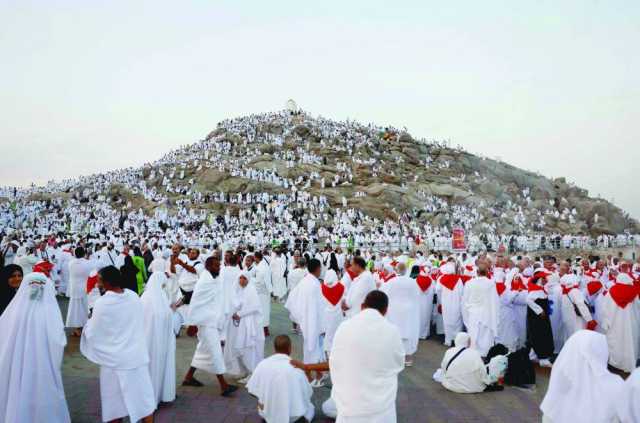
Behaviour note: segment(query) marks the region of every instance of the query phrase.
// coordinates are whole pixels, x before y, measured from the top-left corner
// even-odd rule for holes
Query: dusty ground
[[[468,395],[453,394],[431,379],[441,360],[446,348],[436,339],[421,341],[413,366],[404,370],[400,376],[397,402],[398,422],[540,422],[541,417],[538,407],[546,390],[549,373],[539,369],[537,388],[534,392],[508,387],[502,392]],[[199,371],[197,376],[206,386],[199,388],[177,386],[177,400],[172,405],[160,408],[156,413],[156,422],[206,422],[213,423],[260,422],[256,409],[256,400],[243,389],[239,390],[232,399],[220,398],[218,385],[213,376]],[[63,377],[66,395],[73,422],[100,422],[100,406],[98,368],[83,357],[79,351],[79,339],[70,337],[63,362]],[[301,337],[291,333],[291,328],[286,311],[278,304],[273,304],[271,335],[286,333],[290,335],[295,343],[294,356],[299,357]],[[194,338],[183,336],[177,339],[177,381],[180,382],[189,365],[196,343]],[[316,406],[316,417],[313,422],[330,422],[322,414],[320,405],[331,393],[328,387],[315,390],[313,400]],[[272,354],[272,337],[267,339],[266,354]],[[66,313],[66,300],[61,300],[61,309]]]

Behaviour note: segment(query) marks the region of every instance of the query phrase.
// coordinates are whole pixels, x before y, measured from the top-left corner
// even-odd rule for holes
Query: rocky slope
[[[394,128],[348,122],[337,122],[303,113],[294,114],[285,111],[238,118],[222,122],[201,141],[173,152],[135,172],[147,187],[164,196],[163,203],[171,207],[183,200],[213,192],[234,195],[238,193],[290,194],[294,184],[297,191],[325,197],[332,208],[342,208],[345,198],[349,208],[360,210],[367,215],[382,220],[408,219],[431,223],[433,227],[462,226],[474,232],[523,233],[617,234],[626,231],[638,233],[640,225],[621,209],[603,199],[590,198],[587,191],[567,182],[564,178],[550,179],[496,160],[479,157],[443,143],[416,140],[408,133]],[[131,201],[150,212],[159,202],[144,197],[126,185],[112,183],[106,194],[111,201]],[[230,208],[235,211],[247,206],[206,201],[192,206],[221,211]],[[82,196],[91,196],[95,192],[90,183],[80,183],[70,189]],[[257,178],[234,174],[233,169],[257,173]]]

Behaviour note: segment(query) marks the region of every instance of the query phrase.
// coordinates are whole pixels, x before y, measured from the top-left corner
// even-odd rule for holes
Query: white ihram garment
[[[403,341],[405,352],[408,356],[415,353],[417,349],[419,335],[420,313],[419,301],[421,291],[415,280],[407,276],[398,276],[388,281],[381,287],[381,291],[385,292],[388,296],[389,302],[386,318],[397,327]]]
[[[343,299],[346,292],[346,288],[338,278],[336,273],[333,269],[329,269],[325,274],[325,278],[323,282],[325,286],[331,289],[340,289],[338,285],[342,284],[343,288],[342,297],[335,305],[326,298],[323,316],[324,328],[325,336],[323,342],[323,348],[327,355],[330,355],[331,350],[335,333],[344,319],[343,313],[341,309],[341,300]]]
[[[262,310],[262,327],[268,327],[270,322],[270,318],[271,300],[270,296],[273,289],[271,282],[271,271],[269,266],[264,259],[255,267],[255,286],[260,299]]]
[[[367,295],[372,291],[376,289],[375,281],[371,273],[367,269],[364,272],[355,278],[349,286],[345,297],[345,301],[349,309],[345,312],[346,318],[350,318],[356,315],[360,312],[362,304]]]
[[[228,328],[227,340],[224,351],[225,365],[229,374],[236,375],[243,375],[247,372],[251,373],[264,357],[264,344],[265,340],[261,322],[261,304],[257,293],[253,285],[250,281],[243,289],[238,282],[232,305],[231,315],[236,314],[240,317],[240,321],[236,323],[232,321]]]
[[[290,294],[285,305],[289,311],[293,320],[300,326],[303,338],[303,360],[305,364],[309,364],[318,363],[324,361],[324,356],[320,336],[324,330],[323,314],[326,303],[322,294],[320,281],[314,275],[309,273],[302,280]]]
[[[388,322],[377,310],[365,309],[355,316],[341,324],[335,335],[329,364],[333,385],[331,396],[335,401],[338,412],[338,422],[375,421],[395,422],[395,405],[398,382],[398,375],[404,368],[405,353],[400,335],[396,326]]]
[[[481,276],[469,280],[464,287],[462,299],[462,313],[464,322],[471,339],[471,347],[479,351],[482,356],[486,356],[489,349],[493,346],[498,333],[498,322],[499,300],[494,282],[486,277]]]
[[[287,355],[277,353],[259,362],[247,384],[247,388],[250,393],[258,398],[260,416],[270,423],[289,423],[303,417],[310,421],[314,418],[314,408],[311,398],[313,391],[304,373],[290,365],[291,358]]]
[[[87,322],[81,337],[80,350],[87,359],[100,366],[100,387],[103,421],[109,421],[127,416],[134,422],[153,413],[156,407],[154,391],[149,372],[149,357],[145,335],[143,306],[137,294],[125,288],[121,294],[109,291],[96,301],[91,319]]]
[[[565,344],[563,349],[555,362],[552,370],[548,388],[540,407],[543,413],[543,421],[555,423],[591,422],[615,422],[616,407],[623,392],[623,381],[621,377],[608,371],[607,366],[608,352],[606,337],[594,331],[580,330],[573,335]]]
[[[419,302],[420,306],[420,310],[419,339],[425,339],[430,336],[432,315],[433,311],[433,304],[435,289],[433,281],[430,286],[424,291],[420,288]]]
[[[286,261],[284,256],[273,256],[271,259],[271,278],[273,286],[273,293],[277,298],[282,299],[286,295],[287,291],[286,279],[284,275],[286,268]]]
[[[622,396],[617,402],[617,407],[618,419],[622,422],[640,422],[640,403],[637,398],[640,398],[640,368],[637,368],[629,377],[624,384]]]
[[[75,258],[69,261],[69,283],[67,292],[70,299],[67,314],[66,323],[66,327],[75,328],[82,328],[87,322],[89,309],[87,291],[86,293],[87,280],[94,269],[94,265],[89,261],[83,258]]]
[[[436,290],[441,305],[443,330],[445,335],[445,345],[451,345],[457,333],[461,332],[463,328],[463,322],[461,308],[463,285],[459,275],[445,274],[438,279]],[[443,282],[443,278],[456,278],[455,284],[450,290]]]
[[[0,332],[4,340],[0,344],[0,421],[5,422],[25,423],[38,422],[65,423],[70,421],[61,375],[61,367],[66,338],[61,314],[55,298],[55,288],[53,282],[40,273],[31,273],[24,278],[14,298],[0,317]]]
[[[150,359],[149,370],[157,403],[164,402],[171,402],[175,399],[176,391],[176,367],[175,362],[176,342],[173,324],[173,313],[164,290],[164,285],[168,279],[163,272],[154,272],[148,280],[141,298],[144,309],[144,319],[146,340]]]
[[[220,341],[219,332],[223,326],[223,291],[221,279],[218,275],[214,278],[209,271],[204,270],[195,286],[190,306],[189,317],[190,324],[198,326],[198,343],[190,366],[218,375],[226,372]]]

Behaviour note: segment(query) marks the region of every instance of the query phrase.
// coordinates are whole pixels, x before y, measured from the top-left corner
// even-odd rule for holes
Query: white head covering
[[[155,271],[154,269],[153,273],[146,283],[145,289],[141,297],[142,302],[145,307],[151,303],[155,309],[165,308],[169,309],[170,304],[164,289],[164,287],[167,281],[167,277],[163,271]]]
[[[470,337],[468,333],[464,332],[459,332],[456,336],[454,340],[454,343],[455,347],[463,347],[468,348],[470,345]]]
[[[330,269],[325,273],[324,284],[329,287],[333,287],[338,281],[338,277],[334,269]]]
[[[570,337],[564,346],[553,367],[547,392],[540,407],[546,417],[555,423],[574,422],[605,422],[612,421],[623,383],[620,377],[609,372],[607,366],[609,352],[606,337],[599,333],[587,330],[580,330]]]
[[[616,283],[627,285],[633,285],[633,281],[631,277],[628,274],[624,273],[619,273],[616,277]]]
[[[23,421],[44,421],[69,422],[70,418],[63,389],[61,374],[61,366],[66,339],[61,313],[55,297],[55,289],[51,280],[41,273],[30,273],[23,280],[13,300],[0,317],[0,331],[7,342],[0,343],[0,375],[6,376],[5,383],[0,384],[0,421],[12,422]]]
[[[455,268],[455,264],[451,262],[449,262],[447,263],[441,267],[441,273],[444,274],[455,274],[456,269]]]
[[[173,314],[164,286],[168,279],[163,271],[154,272],[147,282],[145,290],[140,299],[144,310],[144,326],[147,348],[150,359],[149,367],[151,379],[157,401],[169,402],[175,400],[175,338]]]
[[[162,273],[165,271],[166,263],[164,259],[160,257],[157,257],[150,263],[149,267],[149,271],[154,274],[157,273]]]

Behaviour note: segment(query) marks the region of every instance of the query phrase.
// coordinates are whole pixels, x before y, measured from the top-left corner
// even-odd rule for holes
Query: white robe
[[[343,299],[346,292],[346,287],[344,287],[342,298],[334,305],[325,298],[325,304],[323,316],[325,338],[323,340],[323,348],[327,355],[330,355],[335,334],[339,326],[344,319],[340,301]],[[330,288],[332,288],[341,283],[337,278],[336,272],[330,269],[325,275],[324,284]]]
[[[593,331],[580,330],[569,339],[555,362],[552,370],[547,392],[540,406],[543,413],[543,421],[555,423],[590,422],[613,422],[616,414],[616,404],[620,401],[620,397],[623,392],[623,382],[621,377],[608,371],[607,364],[608,347],[605,336]]]
[[[275,354],[265,359],[258,364],[247,384],[248,392],[257,397],[259,404],[259,413],[268,423],[288,423],[303,417],[310,421],[314,418],[314,407],[311,401],[313,391],[305,375],[302,371],[291,366],[290,362],[291,358],[284,354]]]
[[[433,311],[433,302],[435,290],[434,282],[426,291],[419,290],[420,294],[418,299],[419,303],[420,312],[419,335],[419,339],[426,339],[430,336],[431,326],[431,319]]]
[[[601,329],[604,333],[608,342],[609,350],[609,365],[628,372],[634,371],[637,358],[638,350],[638,327],[639,323],[634,308],[634,304],[640,300],[636,299],[622,308],[614,301],[609,293],[603,297],[600,314],[601,322]]]
[[[150,376],[153,384],[156,402],[171,402],[175,399],[176,391],[176,367],[175,363],[176,349],[176,340],[173,325],[173,313],[163,287],[168,279],[163,272],[154,272],[147,282],[144,292],[141,297],[145,317],[144,321],[146,338],[150,361],[149,366]]]
[[[289,291],[292,291],[307,273],[308,273],[306,269],[302,268],[296,268],[290,271],[287,279],[288,287]]]
[[[165,260],[165,267],[164,271],[169,276],[164,289],[167,294],[168,299],[171,304],[175,304],[182,296],[179,286],[178,279],[178,275],[170,272],[170,260]]]
[[[565,339],[562,312],[562,288],[559,283],[559,278],[554,274],[544,288],[548,298],[551,311],[549,318],[552,328],[554,343],[554,353],[558,354],[562,348]]]
[[[441,364],[441,368],[443,372],[442,379],[442,385],[447,389],[453,392],[460,393],[478,393],[483,392],[489,382],[486,368],[480,354],[477,350],[468,347],[451,362],[455,355],[459,353],[462,348],[461,346],[455,346],[446,351]]]
[[[561,303],[562,309],[562,316],[564,328],[563,332],[565,339],[565,341],[578,331],[586,328],[587,323],[593,319],[590,311],[587,305],[583,294],[579,288],[575,287],[566,294],[562,295]],[[579,310],[580,314],[577,314],[573,305]]]
[[[510,290],[510,288],[506,287],[502,294],[499,294],[499,316],[497,328],[496,342],[503,344],[511,353],[518,349],[519,329],[517,321],[518,317],[518,309],[516,303],[519,293]]]
[[[622,395],[617,401],[617,411],[618,419],[622,422],[640,422],[640,403],[637,398],[640,398],[640,368],[637,368],[629,377],[624,384]]]
[[[360,312],[362,304],[369,293],[370,292],[376,289],[375,281],[371,273],[367,269],[364,272],[355,278],[349,286],[345,298],[345,302],[349,308],[345,313],[347,318],[350,318],[356,315]]]
[[[194,289],[189,311],[189,324],[198,326],[198,343],[190,366],[218,375],[226,373],[226,369],[220,341],[219,332],[223,328],[224,306],[223,289],[220,276],[214,279],[209,271],[205,270],[201,274]]]
[[[281,299],[287,294],[287,290],[286,279],[284,275],[286,268],[286,262],[285,257],[281,255],[282,256],[272,256],[270,265],[271,269],[271,278],[273,286],[273,293],[277,298]]]
[[[444,344],[450,346],[458,332],[461,332],[463,328],[463,322],[461,310],[461,306],[463,287],[462,281],[458,280],[452,290],[440,283],[440,278],[436,287],[436,293],[438,296],[442,312],[442,320],[445,337]]]
[[[339,422],[353,420],[366,416],[371,421],[375,421],[381,415],[387,414],[393,408],[393,421],[395,420],[395,405],[398,383],[398,375],[404,368],[405,351],[397,327],[386,320],[377,310],[365,309],[350,319],[343,322],[336,332],[331,355],[330,368],[333,385],[331,396],[336,402]]]
[[[87,322],[81,337],[80,350],[87,359],[100,366],[100,386],[103,422],[127,416],[134,422],[153,413],[157,405],[149,371],[149,356],[146,342],[144,324],[144,310],[140,299],[137,294],[125,288],[122,294],[109,291],[96,301],[91,319]]]
[[[323,316],[324,309],[326,304],[322,295],[320,281],[312,274],[307,274],[290,294],[285,305],[289,311],[294,321],[299,325],[302,332],[303,340],[303,361],[307,364],[317,363],[325,361],[321,341],[321,335],[324,331]]]
[[[14,298],[0,317],[0,332],[4,340],[0,343],[0,421],[20,423],[40,422],[63,423],[71,422],[65,397],[61,374],[62,359],[66,340],[62,318],[55,296],[55,285],[43,275],[31,273],[24,278]],[[31,287],[31,281],[43,283],[41,294],[31,300],[31,291],[40,290],[37,284]]]
[[[241,271],[238,266],[225,266],[221,269],[220,276],[222,284],[223,310],[223,316],[220,317],[223,319],[223,324],[220,331],[220,337],[221,341],[226,341],[227,333],[231,321],[230,319],[234,302],[234,298],[236,294],[236,289]]]
[[[498,322],[499,300],[494,281],[482,276],[471,279],[467,282],[464,288],[462,299],[462,313],[464,322],[471,339],[471,347],[479,351],[482,356],[486,356],[490,348],[494,345],[498,332]]]
[[[262,327],[268,327],[270,323],[271,300],[270,296],[273,289],[271,281],[271,271],[269,266],[264,259],[260,263],[255,266],[255,286],[261,302],[262,312]]]
[[[87,322],[89,309],[87,291],[86,293],[87,280],[90,274],[94,269],[94,264],[83,258],[74,258],[69,263],[69,283],[67,292],[70,299],[67,312],[66,327],[75,328],[82,328]]]
[[[387,294],[389,300],[389,304],[386,318],[397,327],[403,341],[405,352],[408,356],[415,353],[417,349],[420,327],[420,311],[419,300],[421,291],[415,280],[407,276],[397,276],[382,285],[381,290]]]
[[[237,286],[229,319],[235,312],[241,319],[237,324],[232,321],[228,328],[227,340],[224,351],[225,364],[228,372],[233,375],[244,375],[245,371],[251,373],[264,357],[264,344],[265,340],[262,327],[261,308],[260,300],[253,284],[251,282],[244,288]]]

